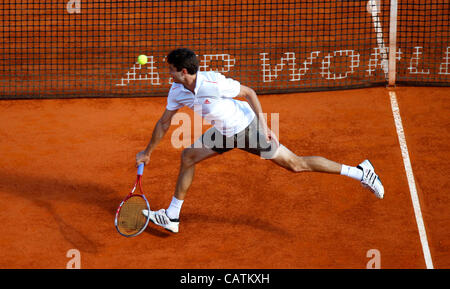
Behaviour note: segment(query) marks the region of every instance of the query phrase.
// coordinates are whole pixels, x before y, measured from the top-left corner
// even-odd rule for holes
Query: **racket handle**
[[[144,163],[142,163],[138,166],[138,170],[137,174],[140,176],[144,175],[143,174],[144,168]]]

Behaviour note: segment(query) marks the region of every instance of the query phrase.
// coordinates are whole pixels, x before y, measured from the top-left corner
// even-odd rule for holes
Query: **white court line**
[[[383,31],[379,14],[381,14],[380,0],[369,0],[367,4],[367,11],[372,15],[372,19],[376,36],[377,43],[382,57],[381,65],[385,74],[385,78],[388,79],[388,60],[387,49],[383,37]]]
[[[415,216],[420,238],[421,243],[427,269],[433,269],[433,265],[430,250],[428,244],[426,232],[423,220],[418,196],[417,192],[413,173],[408,150],[405,137],[401,118],[397,100],[396,93],[392,91],[389,92],[390,97],[392,110],[394,118],[399,141],[404,164],[405,169],[408,181],[409,188],[414,209]]]

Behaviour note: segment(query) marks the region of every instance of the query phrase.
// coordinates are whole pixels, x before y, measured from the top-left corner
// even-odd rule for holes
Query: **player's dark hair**
[[[167,61],[168,63],[173,65],[177,70],[177,71],[181,71],[184,67],[188,72],[190,75],[196,74],[199,68],[199,63],[198,59],[196,55],[192,50],[185,48],[179,48],[170,52],[167,57]]]

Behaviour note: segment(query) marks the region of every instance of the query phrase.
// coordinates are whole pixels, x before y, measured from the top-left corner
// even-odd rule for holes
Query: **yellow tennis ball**
[[[148,61],[148,57],[145,55],[139,55],[138,58],[138,63],[142,65],[145,65]]]

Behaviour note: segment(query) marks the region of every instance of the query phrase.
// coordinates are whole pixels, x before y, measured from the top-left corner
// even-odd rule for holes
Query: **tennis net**
[[[200,0],[180,1],[107,0],[49,0],[43,1],[21,0],[0,3],[0,98],[110,97],[162,96],[167,94],[171,81],[164,58],[171,49],[188,46],[200,57],[201,71],[216,70],[253,88],[259,93],[273,93],[356,88],[387,84],[390,30],[391,1],[387,0],[281,0],[277,1],[255,0],[239,1],[235,0],[213,1]],[[397,81],[403,83],[442,85],[450,85],[449,0],[398,0],[397,62]],[[150,60],[145,66],[136,63],[139,54],[146,54]]]

